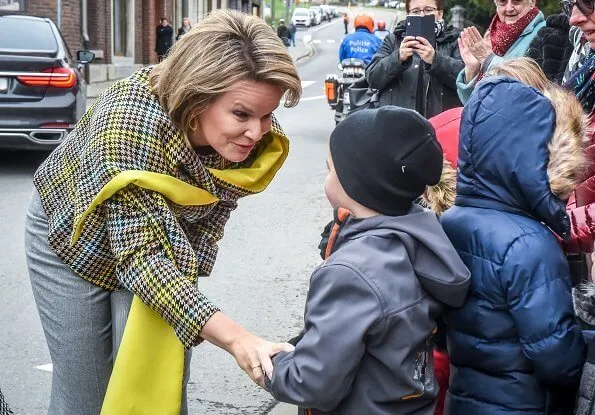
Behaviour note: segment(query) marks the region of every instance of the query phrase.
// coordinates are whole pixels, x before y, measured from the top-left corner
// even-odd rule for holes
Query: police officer
[[[339,49],[339,61],[349,58],[355,58],[363,60],[367,66],[382,43],[382,42],[378,37],[373,34],[374,30],[374,21],[370,16],[364,15],[358,15],[354,21],[355,32],[345,37]]]

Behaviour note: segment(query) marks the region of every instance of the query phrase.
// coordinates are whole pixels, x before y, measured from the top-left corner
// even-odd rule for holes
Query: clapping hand
[[[467,28],[462,31],[460,37],[463,43],[475,58],[481,63],[492,53],[491,46],[480,34],[476,27],[471,27]]]
[[[474,78],[479,72],[481,68],[481,63],[473,54],[469,48],[463,41],[460,37],[457,40],[461,56],[465,64],[465,78],[467,82]]]

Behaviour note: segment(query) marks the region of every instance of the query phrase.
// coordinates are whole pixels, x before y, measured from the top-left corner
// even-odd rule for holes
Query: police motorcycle
[[[330,74],[325,77],[325,93],[327,101],[331,109],[335,111],[334,117],[336,125],[340,123],[348,114],[350,110],[350,106],[349,87],[357,81],[365,76],[365,64],[363,60],[354,58],[342,59],[338,66],[342,75]]]

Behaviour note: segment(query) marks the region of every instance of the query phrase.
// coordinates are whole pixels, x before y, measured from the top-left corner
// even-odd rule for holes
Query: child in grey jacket
[[[324,261],[312,274],[305,309],[304,328],[294,351],[281,353],[274,357],[273,375],[267,386],[276,399],[297,405],[307,414],[368,415],[433,414],[437,389],[433,368],[433,338],[436,328],[435,320],[445,306],[457,307],[462,305],[469,286],[469,273],[444,233],[434,213],[413,203],[428,186],[439,182],[443,163],[442,151],[430,122],[414,111],[392,106],[377,109],[360,111],[349,116],[335,128],[331,136],[325,192],[329,201],[339,214],[330,236]]]

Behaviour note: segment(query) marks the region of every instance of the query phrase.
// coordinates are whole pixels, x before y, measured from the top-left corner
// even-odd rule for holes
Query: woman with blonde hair
[[[113,85],[97,99],[63,143],[51,154],[34,175],[35,190],[26,213],[26,250],[32,287],[53,364],[50,414],[129,414],[140,403],[131,401],[141,395],[152,413],[186,412],[182,386],[182,371],[187,382],[188,359],[183,359],[184,349],[190,349],[205,340],[229,352],[253,381],[263,386],[265,373],[272,373],[271,356],[292,346],[260,339],[226,316],[197,289],[197,278],[211,273],[217,254],[217,243],[238,198],[263,191],[286,159],[289,142],[272,114],[284,96],[286,107],[297,105],[302,87],[292,59],[275,33],[259,18],[234,11],[216,11],[176,42],[167,58],[155,67],[144,68]],[[131,291],[134,297],[120,349],[112,372],[112,310],[109,294],[115,290]],[[171,396],[177,408],[163,408],[162,401]],[[147,385],[153,376],[158,384]]]

